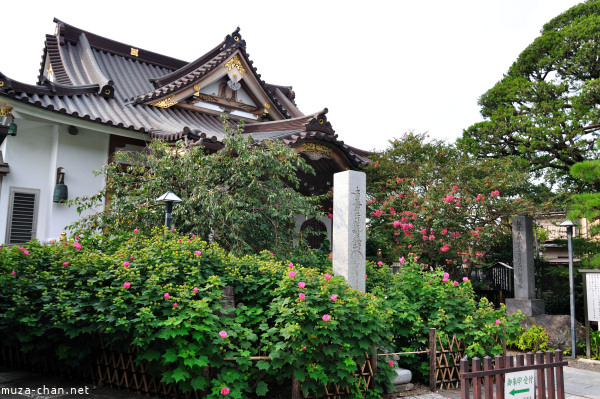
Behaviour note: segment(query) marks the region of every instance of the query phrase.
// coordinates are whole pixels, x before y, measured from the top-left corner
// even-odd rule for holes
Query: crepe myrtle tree
[[[507,229],[509,218],[514,215],[532,212],[532,203],[520,194],[529,190],[528,173],[519,167],[518,161],[509,157],[504,159],[477,159],[460,151],[453,145],[440,140],[430,139],[424,134],[407,133],[401,138],[390,141],[390,147],[373,155],[371,165],[366,169],[368,186],[367,212],[369,217],[368,238],[371,248],[381,248],[388,262],[402,261],[415,256],[419,262],[434,267],[442,267],[457,276],[469,274],[473,265],[481,262],[488,254],[500,232]]]
[[[174,191],[183,201],[173,207],[173,224],[179,233],[194,235],[208,241],[213,241],[235,253],[255,253],[265,249],[288,252],[294,240],[294,215],[321,215],[318,196],[307,197],[297,191],[300,183],[297,172],[314,174],[313,169],[293,150],[278,140],[255,142],[251,136],[243,135],[243,125],[233,126],[227,118],[223,118],[224,139],[222,150],[210,155],[203,146],[191,145],[183,141],[172,144],[157,140],[152,141],[141,153],[122,151],[115,153],[114,161],[95,173],[106,176],[106,187],[95,195],[76,198],[70,202],[84,217],[69,227],[75,232],[84,233],[102,232],[107,235],[136,228],[142,232],[163,224],[164,206],[154,200],[167,191]],[[102,211],[89,213],[94,208]]]
[[[600,181],[590,182],[572,178],[568,171],[574,164],[597,157],[600,153],[594,144],[600,133],[600,56],[600,0],[584,2],[568,10],[544,25],[540,35],[522,52],[501,80],[480,97],[479,103],[484,120],[473,125],[465,130],[459,144],[480,157],[502,158],[506,156],[517,156],[527,161],[530,170],[545,176],[555,187],[566,186],[576,190],[592,187],[597,191],[600,186]]]

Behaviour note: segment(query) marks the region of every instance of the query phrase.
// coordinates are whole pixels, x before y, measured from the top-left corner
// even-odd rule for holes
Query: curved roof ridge
[[[69,40],[76,43],[79,41],[79,34],[85,33],[91,47],[94,48],[119,55],[128,58],[161,66],[171,70],[178,69],[187,64],[187,62],[143,49],[107,38],[73,26],[66,23],[56,18],[53,20],[57,25],[57,35],[63,40]],[[132,55],[132,50],[137,50],[137,55]]]
[[[0,72],[0,90],[6,92],[10,92],[25,93],[42,95],[63,96],[70,96],[86,94],[97,94],[99,89],[99,84],[87,85],[83,85],[75,86],[52,82],[45,80],[41,85],[33,85],[20,82],[9,78]]]
[[[80,51],[82,64],[91,81],[95,83],[100,87],[99,94],[106,98],[114,98],[114,83],[110,78],[106,77],[100,68],[94,56],[90,45],[85,33],[83,31],[79,37]]]
[[[55,81],[58,83],[68,85],[72,85],[73,83],[63,63],[57,36],[51,35],[46,35],[45,50],[51,66]],[[38,83],[41,84],[44,82],[45,78],[43,74],[43,71],[45,60],[42,60],[42,64],[39,77],[38,78]]]

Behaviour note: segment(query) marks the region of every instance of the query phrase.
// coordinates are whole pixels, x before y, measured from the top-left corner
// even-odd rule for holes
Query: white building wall
[[[8,136],[3,144],[3,155],[10,168],[10,173],[3,178],[0,195],[0,243],[6,242],[6,238],[10,187],[40,189],[36,234],[36,238],[42,241],[58,238],[65,227],[79,218],[75,207],[68,207],[64,204],[56,204],[52,202],[56,178],[56,169],[63,166],[65,173],[65,182],[69,190],[69,198],[96,193],[103,187],[104,181],[102,176],[95,177],[91,171],[99,169],[108,161],[109,134],[80,129],[78,135],[70,135],[65,125],[46,124],[23,120],[15,120],[18,126],[17,136]]]

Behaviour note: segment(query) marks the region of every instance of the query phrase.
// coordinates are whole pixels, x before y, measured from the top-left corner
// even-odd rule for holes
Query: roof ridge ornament
[[[245,40],[243,40],[241,34],[239,33],[240,31],[240,27],[238,26],[235,31],[225,37],[225,43],[223,47],[223,50],[237,44],[238,45],[245,50],[246,46]]]
[[[308,123],[307,122],[305,126],[307,131],[318,131],[330,134],[334,134],[335,132],[332,127],[330,122],[327,121],[326,113],[327,114],[329,109],[323,108],[325,109],[314,118],[310,119]]]

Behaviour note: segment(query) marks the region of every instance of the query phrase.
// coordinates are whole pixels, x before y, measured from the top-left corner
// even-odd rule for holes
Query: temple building
[[[251,134],[255,141],[279,139],[302,155],[315,168],[316,176],[302,176],[301,191],[307,195],[324,192],[332,186],[334,172],[358,168],[368,163],[367,152],[349,146],[339,139],[327,118],[327,108],[306,115],[297,108],[292,87],[265,83],[246,51],[246,45],[238,28],[210,51],[191,62],[182,61],[93,34],[55,19],[56,34],[46,35],[40,70],[35,84],[20,83],[3,74],[0,61],[0,243],[19,244],[34,238],[45,241],[58,237],[65,227],[79,218],[75,208],[67,206],[55,196],[55,186],[63,180],[68,189],[68,197],[73,198],[98,192],[104,185],[103,177],[92,174],[110,161],[113,153],[119,149],[140,150],[153,138],[173,142],[181,139],[217,152],[222,146],[223,133],[220,115],[227,114],[233,121],[244,120],[246,134]],[[297,220],[297,230],[309,226],[331,233],[331,221],[326,217],[321,220]]]

